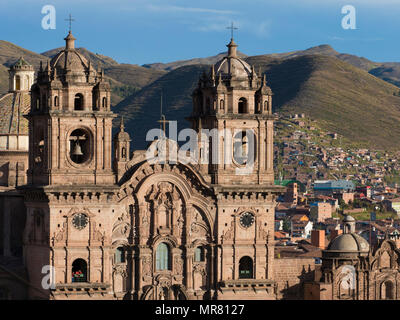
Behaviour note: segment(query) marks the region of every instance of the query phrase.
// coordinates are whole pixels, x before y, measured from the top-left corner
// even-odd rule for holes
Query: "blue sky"
[[[65,20],[70,12],[76,20],[72,27],[73,33],[78,40],[76,45],[109,56],[122,63],[138,64],[173,61],[198,57],[206,57],[225,51],[231,32],[225,28],[233,21],[239,28],[235,33],[235,39],[239,45],[239,50],[249,55],[283,52],[303,49],[322,44],[331,44],[337,51],[363,56],[374,61],[400,61],[400,42],[398,38],[400,27],[400,0],[355,0],[351,1],[329,0],[206,0],[199,1],[185,0],[114,0],[110,1],[68,0],[47,1],[35,0],[0,0],[0,39],[9,41],[28,49],[39,53],[53,48],[63,46],[68,24]],[[41,12],[43,5],[54,5],[56,12],[56,30],[42,30],[41,21],[44,16]],[[341,10],[344,5],[353,5],[356,10],[356,30],[343,30],[341,23],[343,16]]]

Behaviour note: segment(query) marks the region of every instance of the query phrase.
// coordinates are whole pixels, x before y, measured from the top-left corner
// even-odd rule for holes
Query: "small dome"
[[[215,73],[218,78],[220,74],[223,79],[231,77],[236,78],[248,78],[253,74],[251,66],[243,60],[238,57],[236,51],[237,45],[233,40],[227,45],[228,49],[228,55],[214,65]]]
[[[118,139],[120,141],[130,141],[130,137],[128,133],[124,131],[119,131],[116,135],[116,139]]]
[[[367,241],[362,237],[359,235],[355,233],[346,233],[348,234],[343,234],[337,237],[331,241],[327,249],[329,251],[355,252],[368,252],[369,250],[369,245]]]
[[[23,59],[23,57],[20,57],[17,62],[10,67],[11,70],[33,70],[33,66],[29,64],[26,60]]]
[[[74,82],[86,82],[87,76],[88,74],[95,75],[95,71],[88,60],[75,49],[74,43],[75,39],[70,32],[64,40],[66,40],[66,47],[50,60],[50,70],[56,70],[57,78],[62,79],[68,71],[71,76]]]
[[[220,73],[222,77],[223,78],[229,76],[240,78],[246,78],[250,76],[252,72],[251,69],[250,65],[245,62],[239,58],[229,57],[224,57],[223,60],[222,60],[215,65],[216,74],[218,77]]]
[[[114,139],[121,141],[130,141],[130,137],[128,133],[124,131],[124,120],[122,116],[120,124],[120,129],[115,136]]]
[[[351,215],[346,215],[343,220],[343,222],[355,222],[354,216],[353,218]]]
[[[88,63],[86,59],[75,50],[64,50],[60,52],[54,57],[53,57],[50,63],[50,66],[52,69],[57,68],[57,73],[62,73],[62,71],[67,69],[76,72],[80,72],[85,73],[88,67]]]

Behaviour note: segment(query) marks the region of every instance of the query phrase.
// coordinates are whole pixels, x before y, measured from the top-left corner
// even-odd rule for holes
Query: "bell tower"
[[[275,299],[274,258],[274,212],[276,196],[282,192],[282,188],[274,185],[273,156],[273,136],[272,91],[267,85],[265,75],[258,75],[252,67],[238,56],[237,45],[232,38],[228,46],[227,55],[213,66],[208,74],[203,73],[193,94],[193,111],[189,119],[198,135],[198,155],[200,171],[213,187],[216,195],[218,230],[217,242],[218,246],[216,257],[216,299]]]
[[[30,123],[29,145],[30,153],[29,161],[28,182],[34,185],[51,185],[82,184],[105,185],[114,183],[115,179],[112,169],[112,120],[115,116],[110,109],[110,86],[104,79],[103,71],[97,72],[92,65],[75,48],[75,39],[70,31],[65,39],[66,45],[45,67],[41,65],[37,80],[32,89],[31,111],[28,116]]]
[[[211,183],[225,185],[249,183],[262,184],[273,184],[273,133],[272,94],[271,90],[267,85],[265,76],[257,75],[253,67],[238,57],[237,45],[232,38],[228,46],[228,55],[212,66],[209,75],[204,72],[193,95],[193,108],[192,115],[187,119],[192,122],[192,126],[198,133],[199,148],[198,152],[203,174],[208,175]]]
[[[66,47],[43,66],[41,64],[36,83],[32,86],[31,97],[31,110],[27,117],[29,121],[29,159],[28,184],[24,190],[24,197],[27,214],[24,236],[24,256],[32,288],[30,296],[45,298],[60,296],[64,297],[66,292],[73,294],[80,290],[100,295],[107,294],[110,283],[110,238],[105,236],[105,229],[115,210],[115,196],[118,189],[112,165],[112,121],[115,116],[110,109],[110,85],[104,78],[103,72],[95,70],[90,61],[86,60],[75,48],[75,38],[70,31],[65,39]],[[42,267],[51,267],[53,271],[55,287],[42,286]]]

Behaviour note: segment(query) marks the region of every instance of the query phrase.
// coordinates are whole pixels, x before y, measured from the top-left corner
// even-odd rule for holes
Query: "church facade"
[[[110,88],[101,71],[96,71],[86,59],[75,50],[75,39],[70,32],[65,39],[66,47],[40,69],[37,79],[31,90],[31,110],[27,117],[29,121],[29,168],[27,174],[28,184],[22,188],[26,210],[26,224],[24,234],[24,259],[29,281],[29,297],[43,299],[276,299],[276,286],[274,280],[274,215],[275,198],[283,190],[273,183],[273,135],[272,94],[270,89],[252,67],[238,57],[233,39],[228,45],[228,54],[200,78],[198,87],[193,94],[193,111],[189,118],[194,131],[201,135],[202,129],[217,130],[231,129],[237,135],[232,137],[233,161],[224,161],[229,150],[224,142],[225,136],[218,136],[216,145],[209,139],[200,139],[196,152],[207,159],[212,151],[215,162],[199,161],[186,164],[176,161],[149,161],[145,151],[136,151],[130,157],[130,138],[122,122],[118,133],[112,138],[112,122],[116,115],[110,110]],[[237,175],[237,170],[249,166],[242,157],[248,148],[255,148],[250,172]],[[46,267],[54,271],[54,284],[50,288],[42,289]]]
[[[228,54],[201,76],[193,95],[193,109],[188,118],[196,141],[189,153],[166,136],[165,127],[147,150],[137,150],[131,153],[131,139],[121,119],[118,132],[112,136],[112,122],[117,116],[112,112],[110,102],[110,87],[101,70],[96,70],[75,48],[75,39],[70,31],[65,40],[65,48],[41,67],[33,84],[33,67],[22,59],[10,68],[10,92],[0,99],[0,109],[8,118],[0,124],[0,299],[127,299],[131,300],[230,299],[398,299],[398,271],[399,251],[394,243],[387,239],[371,251],[367,242],[354,232],[354,218],[345,221],[346,233],[334,239],[322,254],[322,266],[317,268],[313,254],[294,258],[283,258],[275,254],[274,223],[276,197],[283,192],[283,187],[274,185],[272,93],[264,78],[237,55],[237,46],[233,39],[228,45]]]

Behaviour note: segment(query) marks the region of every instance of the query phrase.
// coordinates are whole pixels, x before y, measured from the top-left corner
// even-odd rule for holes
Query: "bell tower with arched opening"
[[[231,38],[226,56],[210,68],[209,74],[203,73],[193,94],[193,110],[189,119],[193,127],[198,133],[198,155],[201,165],[201,172],[214,184],[241,184],[245,183],[270,184],[274,182],[273,171],[273,133],[272,94],[271,89],[267,86],[265,76],[258,75],[253,67],[238,56],[237,45]]]
[[[232,38],[228,46],[228,54],[212,67],[209,74],[203,73],[193,94],[193,110],[189,119],[198,136],[197,150],[199,162],[199,169],[203,176],[213,187],[217,198],[218,232],[218,242],[216,280],[216,299],[240,299],[244,296],[248,299],[274,299],[274,218],[275,198],[283,190],[274,184],[273,157],[273,135],[272,94],[271,89],[267,86],[265,77],[256,73],[254,68],[238,56],[237,45]]]
[[[75,48],[75,39],[70,31],[66,39],[66,47],[50,60],[45,67],[41,66],[36,83],[32,87],[31,111],[29,115],[30,125],[30,154],[28,175],[30,184],[39,185],[91,184],[96,185],[112,184],[116,181],[112,169],[112,120],[115,116],[110,109],[110,88],[109,83],[105,81],[103,72],[96,72],[92,65]]]
[[[24,255],[32,288],[31,296],[41,298],[61,296],[67,291],[72,295],[78,290],[77,286],[90,293],[104,295],[110,285],[110,239],[105,237],[105,231],[115,211],[116,178],[112,165],[112,121],[115,116],[110,109],[110,87],[102,72],[97,72],[89,61],[84,58],[75,48],[75,39],[70,31],[65,40],[67,45],[45,65],[41,65],[36,82],[32,87],[31,100],[31,110],[27,117],[29,121],[29,159],[28,182],[24,194],[27,216],[24,234]],[[49,289],[42,286],[43,267],[51,267],[54,272],[55,287]]]

